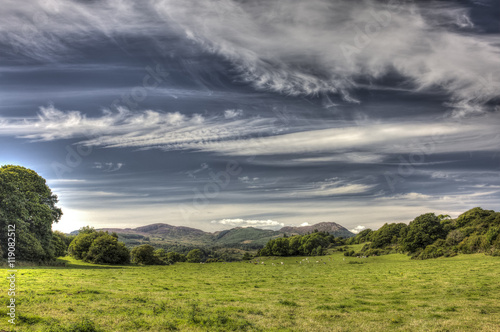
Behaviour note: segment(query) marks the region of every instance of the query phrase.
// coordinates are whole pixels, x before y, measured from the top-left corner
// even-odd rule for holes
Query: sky
[[[351,230],[376,229],[386,223],[409,222],[422,213],[448,214],[454,217],[475,206],[497,210],[500,194],[500,0],[446,1],[246,0],[140,0],[26,0],[21,7],[16,0],[3,0],[0,15],[0,164],[23,165],[39,173],[58,197],[64,216],[52,229],[70,232],[86,225],[97,227],[135,227],[159,222],[211,231],[251,226],[269,229],[334,221]]]

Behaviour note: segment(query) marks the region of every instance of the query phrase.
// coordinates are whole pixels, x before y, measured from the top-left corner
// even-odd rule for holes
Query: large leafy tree
[[[17,260],[39,261],[53,260],[56,249],[52,240],[52,224],[59,221],[62,215],[61,209],[56,206],[58,199],[47,185],[45,180],[34,171],[21,166],[5,165],[0,168],[0,231],[1,247],[5,256],[7,245],[6,237],[8,225],[16,225],[16,256]]]
[[[126,246],[122,242],[118,242],[117,238],[111,235],[106,233],[96,238],[92,243],[90,247],[86,256],[86,261],[93,263],[100,264],[125,264],[129,263],[130,259],[130,252]]]
[[[70,255],[77,259],[98,264],[125,264],[130,262],[130,251],[122,242],[118,242],[118,235],[115,233],[110,234],[107,232],[101,231],[97,231],[93,228],[87,226],[80,229],[78,234],[71,242],[68,250]]]
[[[147,265],[160,265],[164,262],[159,258],[162,254],[161,252],[157,253],[160,255],[155,255],[155,248],[149,244],[145,244],[133,248],[131,251],[131,259],[133,263]]]
[[[202,260],[204,256],[204,253],[199,249],[193,249],[187,254],[186,258],[188,262],[193,263],[200,263]]]
[[[408,227],[402,229],[401,248],[405,251],[412,253],[424,248],[438,239],[443,239],[446,237],[446,233],[438,217],[433,213],[428,213],[419,216],[409,223]]]
[[[403,233],[407,225],[403,223],[397,223],[388,224],[386,223],[379,229],[371,234],[371,241],[372,239],[371,248],[382,248],[389,245],[393,244],[397,244],[400,238],[401,233]]]

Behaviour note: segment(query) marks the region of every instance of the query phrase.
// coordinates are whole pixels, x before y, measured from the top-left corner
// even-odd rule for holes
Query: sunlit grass
[[[13,330],[18,331],[238,331],[409,331],[461,331],[465,330],[498,331],[500,324],[500,258],[479,254],[424,261],[413,261],[403,254],[364,258],[345,257],[340,253],[328,256],[308,258],[309,264],[302,257],[280,258],[264,258],[265,265],[242,262],[202,264],[180,263],[170,266],[143,267],[139,266],[97,266],[65,258],[67,267],[25,267],[19,270],[17,284],[18,290],[17,303],[18,323]],[[2,286],[2,303],[0,329],[12,329],[6,317],[7,291],[5,281]]]

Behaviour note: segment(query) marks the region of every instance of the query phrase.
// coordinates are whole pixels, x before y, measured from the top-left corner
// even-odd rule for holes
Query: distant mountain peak
[[[321,232],[327,232],[333,235],[338,237],[342,236],[343,237],[351,237],[355,235],[355,234],[351,232],[344,227],[334,222],[321,222],[316,224],[304,226],[286,226],[278,230],[283,233],[305,235],[303,234],[311,233],[317,230]]]

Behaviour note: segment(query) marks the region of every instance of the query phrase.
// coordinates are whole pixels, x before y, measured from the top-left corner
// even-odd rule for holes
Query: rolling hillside
[[[100,230],[117,233],[122,241],[131,246],[138,245],[144,242],[148,242],[152,244],[159,244],[193,246],[213,246],[230,247],[241,246],[262,247],[271,239],[282,236],[283,234],[292,235],[298,234],[301,235],[317,231],[325,231],[335,236],[350,237],[355,235],[341,225],[331,222],[324,222],[313,225],[294,227],[284,227],[277,231],[260,229],[251,227],[239,227],[227,230],[212,233],[193,228],[182,226],[176,226],[160,223],[143,226],[135,228],[105,228]]]

